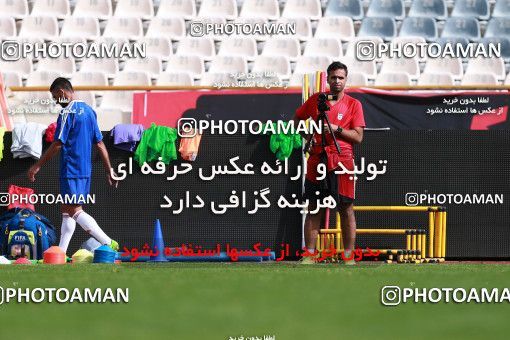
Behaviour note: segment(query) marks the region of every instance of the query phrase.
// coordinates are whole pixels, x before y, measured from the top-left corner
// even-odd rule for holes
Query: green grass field
[[[11,332],[10,338],[18,338],[20,328],[39,338],[65,339],[144,338],[155,336],[167,339],[226,339],[230,337],[276,335],[275,339],[368,339],[441,339],[445,338],[474,339],[508,339],[510,332],[510,304],[457,304],[453,303],[425,304],[407,304],[394,307],[384,307],[380,301],[380,289],[386,285],[397,285],[403,287],[476,287],[499,288],[510,287],[510,266],[477,264],[377,265],[362,264],[355,267],[347,267],[336,264],[306,266],[290,263],[237,263],[215,264],[210,263],[130,264],[119,265],[13,266],[0,266],[0,287],[74,287],[105,288],[129,287],[129,304],[60,304],[56,303],[28,304],[0,304],[0,338],[4,338],[7,325]]]

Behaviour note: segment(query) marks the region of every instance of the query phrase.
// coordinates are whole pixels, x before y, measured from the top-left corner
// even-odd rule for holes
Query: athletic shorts
[[[81,194],[84,197],[88,195],[90,191],[90,177],[88,178],[60,178],[60,190],[62,195],[69,195],[67,196],[75,195],[77,200]]]
[[[305,180],[305,188],[304,199],[309,199],[311,203],[318,199],[322,199],[330,195],[336,200],[338,206],[343,203],[352,203],[355,199],[355,181],[353,177],[355,175],[345,174],[336,174],[332,171],[327,174],[325,179],[322,181],[315,182],[308,179]],[[352,160],[342,162],[342,163],[346,169],[350,170],[354,169],[354,161]],[[319,191],[319,195],[315,194]],[[325,188],[331,188],[329,190]]]

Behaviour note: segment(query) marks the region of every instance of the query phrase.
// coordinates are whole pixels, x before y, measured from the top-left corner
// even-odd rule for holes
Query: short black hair
[[[329,77],[329,73],[335,71],[339,69],[343,69],[345,71],[346,77],[348,74],[348,69],[346,65],[340,62],[336,61],[335,61],[328,66],[327,70],[327,74]]]
[[[65,78],[61,77],[59,77],[54,80],[50,87],[50,92],[54,92],[54,91],[62,89],[63,90],[67,90],[73,92],[74,92],[71,82]]]

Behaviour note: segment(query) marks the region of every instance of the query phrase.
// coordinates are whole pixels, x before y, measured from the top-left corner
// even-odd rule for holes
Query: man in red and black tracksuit
[[[356,224],[353,206],[355,196],[355,180],[353,174],[335,174],[334,171],[341,169],[340,162],[346,170],[354,170],[353,149],[353,144],[362,143],[365,124],[361,102],[344,93],[348,72],[347,66],[339,62],[334,62],[327,68],[327,79],[330,89],[329,95],[337,96],[336,100],[326,101],[330,111],[325,111],[331,124],[332,132],[324,120],[323,130],[326,135],[326,147],[322,147],[322,137],[319,133],[312,136],[312,144],[307,164],[307,171],[305,183],[305,198],[310,200],[309,210],[314,210],[317,199],[330,195],[335,198],[341,217],[342,232],[345,254],[348,258],[355,246]],[[323,209],[316,214],[307,214],[305,222],[305,245],[312,254],[314,251],[320,227],[321,219],[324,213]],[[316,120],[319,113],[318,106],[318,92],[309,98],[303,105],[296,110],[295,120],[305,120],[309,118]],[[329,191],[317,180],[317,167],[323,159],[326,163],[327,173],[326,179],[329,184]],[[314,263],[313,258],[303,258],[303,263]],[[334,144],[333,135],[335,137],[340,148],[339,154]],[[349,261],[349,265],[355,262]],[[316,194],[317,190],[320,194]]]

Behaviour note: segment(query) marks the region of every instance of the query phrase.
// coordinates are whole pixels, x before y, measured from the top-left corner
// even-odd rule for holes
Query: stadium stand
[[[399,37],[422,37],[429,41],[438,38],[438,32],[435,20],[429,17],[409,17],[404,19],[400,30]]]
[[[335,59],[339,59],[343,56],[343,52],[342,45],[339,39],[333,38],[313,38],[315,39],[310,39],[307,43],[303,53],[304,56],[327,56]]]
[[[48,58],[40,59],[37,64],[37,71],[55,72],[60,74],[65,77],[71,77],[75,73],[76,69],[76,64],[73,57],[64,58],[66,57],[60,57],[58,58]]]
[[[235,83],[236,79],[232,77],[229,73],[213,73],[209,72],[205,74],[204,75],[200,81],[200,85],[203,86],[215,86],[215,84],[230,84]]]
[[[28,42],[34,43],[53,42],[62,43],[145,44],[147,60],[131,60],[127,57],[98,59],[94,58],[21,58],[16,62],[0,61],[0,67],[7,87],[39,83],[43,76],[57,72],[79,84],[102,85],[118,83],[128,74],[140,72],[150,78],[139,83],[175,86],[186,86],[219,82],[232,72],[275,72],[278,76],[266,82],[283,80],[286,85],[300,84],[303,73],[324,69],[333,59],[345,62],[350,68],[349,82],[353,87],[382,84],[403,85],[409,82],[414,85],[501,84],[508,81],[510,66],[510,2],[485,0],[257,0],[40,0],[0,0],[0,41],[11,40],[17,43]],[[491,43],[500,46],[501,58],[482,59],[453,58],[386,60],[377,56],[375,60],[364,61],[356,59],[358,42],[362,40],[371,41],[375,44],[437,43],[441,46],[459,44],[465,48],[471,42],[482,44],[487,48]],[[217,24],[234,23],[265,24],[296,24],[296,35],[224,35],[210,31],[202,37],[193,37],[190,33],[192,22]],[[101,99],[101,93],[83,93],[85,99],[109,110],[119,102],[107,97]]]
[[[174,41],[182,39],[186,36],[186,31],[185,22],[183,18],[175,17],[162,18],[160,17],[156,17],[151,20],[147,30],[146,37],[159,37],[168,38]]]
[[[291,38],[275,38],[267,41],[264,46],[262,53],[263,56],[283,56],[288,58],[292,61],[296,61],[296,59],[301,55],[299,41],[295,38],[289,37]]]
[[[232,20],[236,18],[238,14],[237,4],[235,0],[202,0],[200,8],[198,15],[201,16],[214,17],[218,17],[223,18],[227,20]]]
[[[195,79],[200,79],[205,70],[204,62],[202,58],[198,56],[190,55],[185,56],[181,55],[181,56],[174,55],[169,58],[165,72],[172,72],[170,73],[179,72],[188,72]]]
[[[319,56],[303,56],[298,58],[295,68],[294,72],[303,74],[308,73],[313,73],[319,70],[325,70],[332,61],[331,57]]]
[[[16,25],[15,20],[13,17],[0,17],[0,39],[4,39],[7,40],[16,37],[17,33]]]
[[[57,37],[59,33],[58,26],[58,22],[56,17],[46,16],[37,17],[33,16],[27,16],[22,20],[21,27],[19,33],[19,37],[24,37],[39,38],[47,40],[53,40],[53,38]]]
[[[87,17],[74,17],[68,16],[63,22],[60,37],[77,37],[84,38],[87,40],[97,40],[100,36],[100,29],[99,22],[97,18]]]
[[[467,65],[466,74],[473,73],[489,73],[494,75],[498,81],[503,81],[506,75],[505,70],[505,66],[504,62],[502,58],[483,58],[479,57],[479,58],[470,59]]]
[[[211,61],[216,54],[214,42],[212,38],[206,37],[184,37],[179,43],[176,53],[178,55],[196,55],[202,57],[206,61]]]
[[[104,74],[108,78],[114,78],[119,71],[119,63],[117,59],[113,58],[98,58],[93,57],[82,60],[84,61],[81,64],[80,72],[99,72]]]
[[[375,85],[380,86],[409,86],[413,83],[411,83],[411,79],[408,73],[402,72],[392,72],[390,73],[382,73],[378,74],[376,79],[375,81]]]
[[[403,0],[371,0],[368,10],[366,14],[367,17],[389,17],[394,18],[397,20],[401,20],[404,18],[405,14],[404,4]]]
[[[4,60],[0,58],[0,70],[5,71],[13,72],[19,74],[23,78],[27,78],[31,74],[34,69],[33,62],[31,58],[21,58],[17,60],[10,61]]]
[[[291,74],[291,70],[290,63],[288,57],[284,56],[259,56],[255,61],[253,67],[252,72],[256,73],[260,73],[269,72],[276,73],[276,75],[283,79],[289,79]]]
[[[209,69],[209,72],[218,73],[248,73],[248,67],[247,62],[245,58],[240,56],[217,56],[212,59]]]
[[[164,72],[159,75],[155,85],[162,86],[191,86],[194,84],[193,79],[190,73],[186,72]]]
[[[0,16],[8,16],[18,20],[18,19],[22,19],[29,15],[29,8],[27,0],[19,0],[15,1],[9,0],[0,0]]]
[[[127,18],[112,17],[108,21],[103,34],[104,37],[123,37],[127,38],[131,40],[137,40],[143,36],[143,28],[142,24],[141,19],[132,17],[131,18]]]
[[[325,17],[320,19],[317,26],[315,34],[315,38],[331,38],[340,39],[344,41],[348,41],[355,37],[355,31],[353,21],[350,17],[342,16],[330,17]]]
[[[486,20],[490,17],[489,4],[488,0],[456,0],[453,10],[451,14],[452,17],[475,17],[481,20]]]
[[[319,20],[322,16],[322,12],[321,5],[319,0],[310,0],[306,1],[298,0],[286,0],[284,9],[282,13],[282,17],[287,18],[299,18],[303,17],[307,18],[311,20]]]
[[[410,17],[431,17],[437,20],[444,20],[447,18],[448,14],[446,2],[445,0],[414,0],[411,5],[408,15]]]
[[[118,17],[132,17],[139,18],[145,20],[150,20],[154,15],[154,6],[152,0],[135,0],[137,1],[129,0],[117,0],[116,9],[114,15]]]
[[[107,20],[112,17],[112,5],[111,0],[97,0],[93,1],[87,0],[77,0],[76,3],[73,14],[73,16],[82,17],[89,17],[96,18],[100,20]]]
[[[451,17],[446,20],[444,28],[441,37],[446,38],[465,38],[469,40],[475,40],[481,37],[479,21],[473,17]]]
[[[125,63],[124,67],[123,72],[144,72],[148,74],[151,78],[156,79],[162,72],[162,62],[160,58],[156,56],[148,56],[144,58],[136,58],[128,59]]]
[[[245,57],[249,61],[253,61],[258,54],[257,45],[256,41],[254,37],[237,36],[223,41],[220,46],[218,53],[218,55],[222,55],[224,56],[228,55],[237,56],[241,56]]]
[[[3,80],[6,87],[17,86],[22,86],[22,78],[20,73],[16,72],[6,71],[2,71]]]
[[[108,86],[108,79],[104,73],[99,72],[95,72],[78,72],[73,74],[70,80],[73,85],[80,86]]]
[[[69,0],[54,0],[50,1],[44,0],[34,0],[32,10],[30,16],[55,16],[59,19],[63,19],[68,17],[71,13],[71,9]]]
[[[469,73],[465,74],[461,82],[462,85],[498,85],[498,82],[495,75],[490,73],[486,74],[476,73]]]
[[[397,27],[396,23],[394,19],[390,17],[368,17],[363,20],[360,29],[358,33],[358,37],[379,37],[387,41],[393,39],[397,34]]]
[[[510,39],[510,12],[507,17],[499,17],[490,19],[488,23],[484,37],[504,37]]]
[[[388,58],[383,61],[382,66],[380,72],[385,73],[406,72],[409,76],[411,80],[417,80],[420,74],[420,69],[419,64],[417,59],[403,58]]]
[[[438,84],[446,86],[451,86],[455,85],[455,81],[453,77],[450,73],[422,73],[419,78],[418,81],[418,85],[425,86],[437,86]]]
[[[494,9],[493,10],[492,14],[492,18],[497,18],[501,17],[508,18],[510,15],[510,1],[506,0],[502,0],[504,1],[495,1]]]
[[[183,18],[187,20],[193,19],[197,14],[196,5],[194,0],[182,0],[178,1],[172,0],[159,0],[159,8],[157,12],[157,17],[164,18],[172,17],[179,18]]]
[[[278,0],[244,0],[242,4],[242,8],[239,17],[261,17],[270,20],[277,20],[280,16],[280,10]]]
[[[147,37],[147,36],[138,40],[137,43],[141,44],[145,44],[146,48],[146,52],[148,56],[154,56],[159,57],[162,61],[166,61],[173,53],[173,49],[171,40],[167,37]]]
[[[346,16],[358,21],[364,18],[363,4],[362,4],[361,0],[329,0],[325,12],[325,16]]]
[[[425,66],[424,73],[438,74],[442,73],[446,73],[451,75],[454,80],[460,80],[463,75],[463,66],[461,58],[453,58],[447,57],[445,58],[436,58],[428,60]]]

